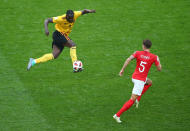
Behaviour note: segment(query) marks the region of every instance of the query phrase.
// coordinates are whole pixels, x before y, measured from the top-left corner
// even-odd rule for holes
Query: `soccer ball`
[[[74,72],[78,72],[82,71],[83,67],[82,69],[83,65],[82,62],[77,60],[77,62],[76,60],[73,64],[73,70]]]

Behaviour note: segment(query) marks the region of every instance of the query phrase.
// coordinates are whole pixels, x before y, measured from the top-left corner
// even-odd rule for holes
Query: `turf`
[[[134,0],[95,0],[97,1],[85,0],[81,1],[77,0],[64,1],[58,0],[21,0],[17,1],[11,0],[0,0],[0,7],[0,69],[0,130],[5,131],[41,131],[45,130],[52,131],[82,131],[86,130],[95,131],[105,131],[109,130],[118,131],[122,130],[139,131],[149,131],[153,130],[157,131],[170,130],[172,131],[189,130],[190,126],[190,105],[188,101],[190,96],[189,80],[190,66],[189,58],[190,42],[190,0]],[[85,8],[90,9],[96,9],[97,13],[81,16],[77,21],[70,36],[77,45],[77,52],[78,58],[84,63],[84,71],[80,73],[72,73],[72,67],[68,48],[66,48],[58,59],[34,66],[30,71],[26,71],[27,64],[30,57],[38,58],[44,54],[51,52],[51,36],[54,29],[53,23],[49,25],[50,34],[49,38],[45,36],[43,23],[45,18],[56,16],[63,14],[67,9],[80,10]],[[142,98],[139,109],[133,107],[122,115],[121,119],[124,123],[118,124],[111,118],[130,97],[132,87],[131,76],[135,67],[135,62],[131,62],[129,66],[126,70],[123,77],[119,77],[118,74],[126,58],[136,50],[141,50],[141,46],[142,40],[148,38],[153,42],[152,52],[159,55],[163,68],[162,72],[157,72],[153,66],[148,76],[153,80],[153,85]]]

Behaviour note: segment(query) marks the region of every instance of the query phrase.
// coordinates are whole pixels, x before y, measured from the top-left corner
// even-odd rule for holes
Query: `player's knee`
[[[76,46],[76,45],[72,40],[68,40],[68,43],[67,41],[66,46],[70,48]]]
[[[71,47],[75,47],[76,45],[77,44],[73,43],[72,42]]]
[[[56,58],[57,60],[57,56],[55,55],[53,55],[55,60]]]
[[[132,97],[131,96],[131,100],[136,101],[136,98]]]
[[[136,95],[132,94],[131,99],[131,100],[136,101],[136,100],[138,96],[139,95]]]
[[[53,54],[55,60],[56,59],[57,59],[59,55],[60,54]]]
[[[152,85],[152,80],[148,79],[146,83],[146,85]]]
[[[152,85],[152,80],[150,80],[148,84],[148,85]]]

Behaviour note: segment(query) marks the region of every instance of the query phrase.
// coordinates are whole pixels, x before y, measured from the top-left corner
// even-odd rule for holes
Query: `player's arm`
[[[157,70],[160,71],[161,71],[162,67],[158,56],[157,57],[156,62],[155,62]]]
[[[162,67],[160,63],[157,67],[156,65],[158,71],[161,71]]]
[[[48,26],[49,23],[53,23],[53,18],[47,18],[46,20],[45,18],[44,25],[45,29],[45,33],[48,37],[49,33]]]
[[[89,13],[95,13],[96,11],[97,10],[93,10],[85,9],[81,11],[82,13],[82,15]]]
[[[119,74],[121,76],[122,76],[125,69],[127,67],[131,60],[133,60],[135,58],[132,54],[129,58],[127,58]]]

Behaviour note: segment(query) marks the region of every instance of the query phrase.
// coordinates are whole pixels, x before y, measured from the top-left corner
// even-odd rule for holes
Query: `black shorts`
[[[57,31],[54,31],[52,38],[53,38],[52,47],[53,49],[53,45],[55,45],[62,51],[64,49],[64,45],[66,44],[69,39],[70,41],[70,38],[64,34],[59,32],[60,31],[55,30]]]

